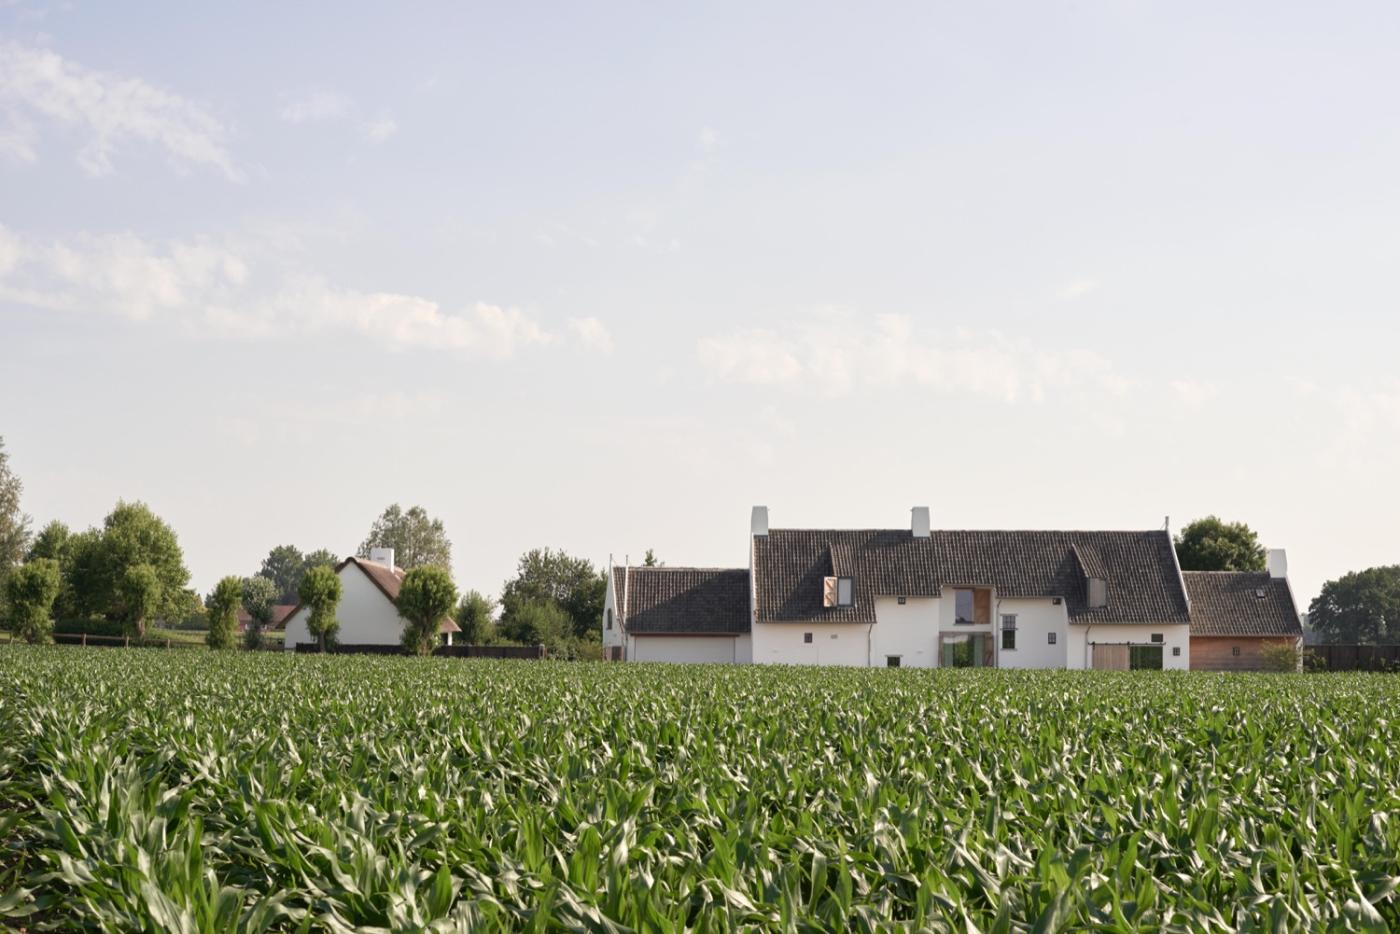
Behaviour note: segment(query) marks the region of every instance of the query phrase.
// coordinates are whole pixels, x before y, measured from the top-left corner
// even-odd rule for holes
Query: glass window
[[[1181,653],[1181,650],[1179,646],[1174,646],[1172,649],[1172,655],[1179,657]]]
[[[809,644],[813,642],[813,633],[809,632],[805,632],[803,638],[804,644]]]
[[[1004,650],[1015,650],[1016,644],[1017,616],[1013,614],[1006,614],[1002,616],[1002,639],[1001,648]]]
[[[1053,645],[1057,644],[1057,633],[1053,632],[1050,632],[1047,634],[1048,644]]]
[[[991,640],[987,634],[940,634],[940,664],[945,667],[988,667],[992,666],[991,651]]]
[[[609,630],[613,628],[613,611],[610,607],[606,612],[606,628]]]
[[[971,624],[975,623],[974,591],[960,589],[955,591],[955,623],[960,624]]]
[[[838,590],[837,597],[839,606],[854,606],[853,587],[853,578],[844,577],[838,579]]]
[[[1164,642],[1164,638],[1163,634],[1157,633],[1153,633],[1150,637],[1150,641],[1156,644],[1160,644]]]
[[[901,666],[901,656],[895,655],[887,656],[887,667],[893,668],[897,668]]]
[[[1232,656],[1240,656],[1240,646],[1232,646]]]
[[[1162,646],[1158,645],[1135,645],[1130,647],[1129,658],[1129,669],[1134,670],[1161,670],[1163,666]]]

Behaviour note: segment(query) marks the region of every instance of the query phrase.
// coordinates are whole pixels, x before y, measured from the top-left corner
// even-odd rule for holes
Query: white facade
[[[1072,669],[1092,668],[1092,645],[1153,645],[1152,635],[1162,635],[1162,666],[1164,670],[1189,670],[1190,650],[1189,625],[1096,624],[1096,625],[1071,625],[1068,651],[1065,667]]]
[[[996,650],[997,666],[1005,668],[1066,668],[1070,626],[1065,601],[1052,598],[1006,598],[994,601],[993,627]],[[1015,624],[1014,648],[1005,648],[1005,621],[1008,616],[1014,616]]]
[[[386,595],[354,561],[349,561],[341,567],[338,574],[342,587],[342,599],[336,610],[336,618],[339,624],[335,640],[348,645],[363,644],[400,644],[404,621],[398,614],[396,606]],[[285,628],[285,649],[292,652],[298,642],[307,643],[317,641],[310,635],[307,625],[308,610],[302,606],[288,618]]]
[[[637,635],[627,637],[627,658],[634,661],[668,662],[675,663],[731,663],[746,664],[752,661],[750,635],[722,636]]]

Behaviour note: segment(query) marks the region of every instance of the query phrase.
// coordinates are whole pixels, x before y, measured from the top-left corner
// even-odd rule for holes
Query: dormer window
[[[853,578],[847,577],[824,577],[823,606],[828,608],[835,607],[849,607],[854,606],[854,593]]]
[[[1104,578],[1088,577],[1087,582],[1087,605],[1089,609],[1105,608],[1108,604],[1108,583]]]
[[[838,578],[837,589],[837,606],[848,607],[854,605],[854,598],[853,579],[848,577]]]

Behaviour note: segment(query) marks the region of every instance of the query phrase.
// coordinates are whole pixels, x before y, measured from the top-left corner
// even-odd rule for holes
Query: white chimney
[[[1285,549],[1270,549],[1268,553],[1267,564],[1270,577],[1276,579],[1286,579],[1288,566],[1286,553]]]
[[[931,523],[929,506],[916,506],[911,509],[911,527],[913,538],[931,538]]]
[[[768,508],[765,506],[754,506],[752,510],[751,519],[751,535],[756,536],[768,536],[769,527]]]
[[[369,561],[386,566],[392,570],[395,566],[395,550],[391,548],[383,548],[375,547],[370,549],[369,557]]]

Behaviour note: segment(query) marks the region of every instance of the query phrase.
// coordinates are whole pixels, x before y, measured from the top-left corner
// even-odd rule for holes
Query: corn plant
[[[418,658],[127,651],[0,645],[0,924],[37,930],[180,931],[513,929],[530,931],[905,930],[1386,930],[1400,925],[1400,678],[1369,674],[1257,675],[618,665]]]

